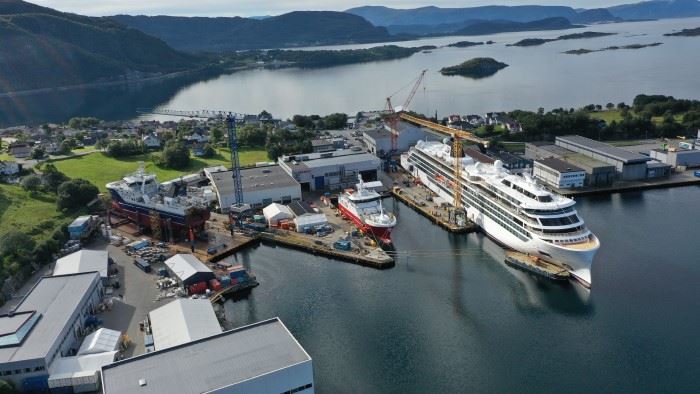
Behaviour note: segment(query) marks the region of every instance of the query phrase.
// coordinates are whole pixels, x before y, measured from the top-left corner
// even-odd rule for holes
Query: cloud
[[[236,16],[276,15],[295,10],[334,10],[338,11],[375,2],[364,0],[286,0],[179,0],[33,0],[34,3],[64,11],[87,15],[98,16],[121,14],[169,15],[190,16]],[[412,8],[430,5],[442,7],[463,7],[495,4],[487,0],[435,0],[431,2],[412,0],[384,0],[380,4],[390,7],[401,8]],[[590,8],[603,6],[609,2],[604,0],[504,0],[496,3],[503,5],[539,4],[546,5],[565,5]]]

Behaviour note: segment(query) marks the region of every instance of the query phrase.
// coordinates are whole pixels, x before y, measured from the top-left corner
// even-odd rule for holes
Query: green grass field
[[[604,120],[608,124],[613,121],[619,122],[623,119],[620,111],[616,109],[612,110],[606,110],[599,112],[590,112],[588,113],[591,118]],[[652,117],[652,122],[658,125],[663,122],[663,116],[659,116],[655,117]],[[676,122],[682,122],[683,118],[683,114],[674,115]],[[632,116],[636,116],[635,112],[630,112]]]
[[[93,183],[102,191],[106,191],[105,185],[110,182],[118,180],[124,176],[135,171],[138,167],[138,161],[144,161],[147,171],[155,173],[161,182],[173,179],[185,174],[196,172],[205,167],[220,165],[230,167],[230,157],[228,149],[218,149],[215,157],[205,159],[193,157],[189,167],[184,170],[175,170],[158,167],[152,162],[148,154],[119,159],[109,157],[101,153],[96,153],[53,162],[57,168],[71,178],[80,178],[88,180]],[[250,165],[258,162],[269,161],[266,150],[242,150],[240,154],[241,165]]]
[[[0,184],[0,235],[4,234],[13,229],[26,233],[39,240],[51,234],[58,226],[69,223],[74,217],[67,217],[57,211],[55,194],[37,193],[34,197],[17,185]],[[43,222],[48,222],[43,226],[39,224]]]

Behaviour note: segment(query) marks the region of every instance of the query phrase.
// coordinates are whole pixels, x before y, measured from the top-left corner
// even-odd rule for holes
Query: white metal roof
[[[40,279],[15,309],[16,313],[28,311],[35,311],[41,316],[19,346],[13,346],[0,349],[0,363],[28,360],[46,357],[54,345],[63,339],[60,334],[71,322],[72,315],[94,287],[99,281],[99,274],[89,273],[59,276],[44,277]]]
[[[311,362],[310,357],[278,318],[274,318],[179,346],[134,357],[103,367],[102,374],[103,392],[111,394],[129,394],[164,393],[197,394],[225,388],[235,384],[306,362]],[[141,387],[138,380],[144,380],[146,384]]]
[[[113,362],[117,351],[112,351],[95,354],[83,355],[71,357],[59,357],[50,365],[49,372],[48,384],[50,388],[65,387],[86,384],[93,384],[97,383],[97,373],[103,367]]]
[[[149,312],[154,343],[156,349],[161,350],[217,334],[222,332],[221,327],[217,319],[210,301],[206,299],[177,299],[168,304]]]
[[[54,276],[78,273],[92,272],[94,271],[99,272],[102,278],[108,278],[108,251],[88,250],[81,250],[58,259],[56,262],[53,274]]]
[[[101,328],[85,337],[77,354],[78,355],[94,354],[99,353],[115,351],[118,347],[121,334],[119,331],[103,328]]]
[[[176,254],[176,255],[166,260],[165,263],[173,273],[175,273],[181,280],[185,280],[200,272],[213,272],[195,256],[191,254]]]

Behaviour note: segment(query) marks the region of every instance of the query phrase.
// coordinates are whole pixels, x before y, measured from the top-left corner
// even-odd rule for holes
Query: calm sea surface
[[[92,115],[107,119],[129,119],[135,117],[139,107],[162,107],[187,110],[220,109],[246,113],[259,113],[263,108],[282,118],[297,114],[342,112],[354,113],[360,110],[383,108],[386,97],[406,86],[424,69],[429,69],[425,85],[413,100],[412,109],[426,113],[480,113],[499,110],[576,107],[591,103],[629,102],[639,93],[655,93],[700,99],[700,38],[664,37],[664,33],[700,26],[700,17],[649,22],[610,24],[563,31],[509,33],[474,37],[446,37],[396,43],[405,46],[431,45],[442,46],[462,40],[480,41],[493,40],[496,44],[467,48],[441,48],[428,53],[418,53],[406,59],[318,69],[251,70],[198,81],[196,76],[165,82],[133,85],[126,88],[92,89],[0,100],[0,125],[62,121],[72,116]],[[479,80],[440,76],[439,69],[479,56],[492,57],[511,66],[491,77]],[[552,42],[536,47],[505,47],[524,38],[550,38],[582,31],[597,31],[618,33],[613,36],[591,39]],[[636,50],[607,51],[576,56],[561,53],[571,49],[597,49],[613,45],[644,44],[662,42],[661,46]],[[331,49],[371,47],[381,44],[327,47]],[[406,88],[396,96],[397,105],[402,103],[408,93]]]
[[[700,186],[578,199],[578,210],[603,243],[593,267],[593,288],[590,293],[573,284],[557,284],[505,266],[502,249],[481,234],[450,235],[401,203],[387,204],[400,218],[393,237],[400,254],[414,253],[413,257],[402,257],[394,269],[379,271],[280,248],[261,246],[237,257],[257,275],[261,284],[247,300],[226,303],[226,310],[235,327],[279,315],[314,360],[316,387],[319,392],[588,392],[698,392],[700,364],[700,256],[697,227],[700,222]]]

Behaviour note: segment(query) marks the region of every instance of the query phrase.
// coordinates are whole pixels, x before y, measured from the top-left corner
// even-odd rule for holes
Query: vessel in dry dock
[[[348,190],[342,193],[338,199],[338,208],[341,214],[351,220],[359,230],[365,233],[373,236],[380,242],[384,244],[391,244],[391,232],[397,221],[395,216],[391,213],[384,211],[381,200],[381,195],[374,190],[366,188],[360,175],[358,175],[359,182],[356,187],[356,190]]]

